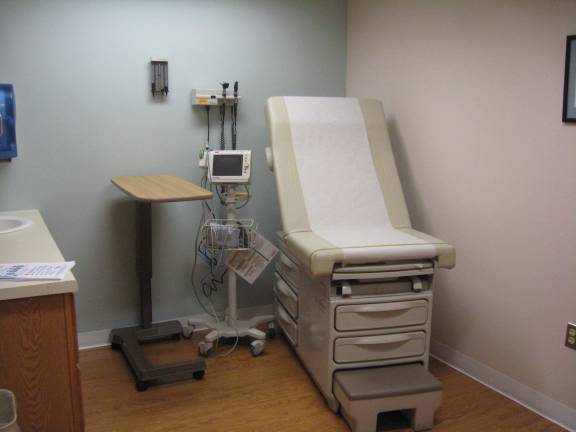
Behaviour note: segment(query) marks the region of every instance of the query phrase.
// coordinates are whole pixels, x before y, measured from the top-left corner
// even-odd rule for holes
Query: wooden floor
[[[208,369],[202,381],[190,380],[153,387],[142,393],[136,392],[131,374],[121,354],[108,348],[100,348],[81,352],[80,359],[87,432],[165,432],[193,431],[204,432],[269,432],[350,431],[343,420],[329,410],[299,362],[282,337],[268,342],[265,353],[259,357],[253,358],[246,346],[241,346],[227,357],[212,357],[208,359]],[[444,397],[442,407],[437,413],[435,431],[489,432],[506,431],[563,431],[563,429],[436,360],[431,362],[431,372],[444,383]],[[196,344],[187,340],[146,346],[146,350],[152,360],[159,361],[184,360],[196,355]],[[411,431],[398,415],[380,418],[379,431]],[[228,347],[222,345],[219,352],[224,353]]]

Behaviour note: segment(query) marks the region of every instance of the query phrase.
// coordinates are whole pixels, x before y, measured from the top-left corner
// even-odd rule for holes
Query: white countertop
[[[25,211],[0,212],[0,215],[9,215],[27,218],[33,221],[33,225],[24,230],[6,234],[0,234],[0,263],[37,262],[53,262],[64,261],[63,257],[37,209]],[[0,301],[14,299],[66,293],[78,292],[78,283],[70,271],[62,281],[28,281],[24,282],[6,281],[0,281]]]

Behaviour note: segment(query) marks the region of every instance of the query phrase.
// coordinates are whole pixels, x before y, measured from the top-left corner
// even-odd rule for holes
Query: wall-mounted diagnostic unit
[[[207,152],[208,164],[208,172],[210,183],[231,184],[245,184],[250,182],[251,170],[251,150],[214,150]]]
[[[193,106],[205,106],[228,105],[232,105],[237,104],[239,99],[241,98],[237,93],[237,83],[236,86],[236,91],[232,91],[226,92],[226,89],[192,89],[191,94],[191,102]]]
[[[0,160],[4,161],[9,160],[17,156],[15,122],[15,99],[13,86],[9,84],[0,84]]]

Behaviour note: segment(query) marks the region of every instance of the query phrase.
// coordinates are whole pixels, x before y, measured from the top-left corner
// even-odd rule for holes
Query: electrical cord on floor
[[[239,339],[240,339],[237,326],[237,319],[234,324],[235,325],[235,329],[236,335],[234,344],[227,352],[223,354],[219,354],[219,357],[225,357],[234,352],[237,347],[239,343]],[[217,353],[217,348],[216,351]]]

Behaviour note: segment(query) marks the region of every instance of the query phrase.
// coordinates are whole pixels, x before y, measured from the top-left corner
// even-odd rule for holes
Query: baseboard
[[[98,330],[78,333],[78,341],[79,349],[83,350],[107,346],[110,345],[109,337],[111,329]],[[242,308],[238,310],[238,317],[242,319],[247,318],[252,316],[272,314],[274,313],[274,305],[270,304],[265,305]],[[188,320],[201,321],[206,320],[211,317],[207,314],[199,314],[185,317],[173,318],[180,321],[184,326],[188,324]],[[205,330],[205,328],[197,328],[197,330]]]
[[[432,341],[431,348],[431,356],[461,372],[466,375],[547,419],[572,432],[576,432],[576,409],[572,408],[545,395],[522,383],[500,372],[485,365],[470,357],[436,341]]]

